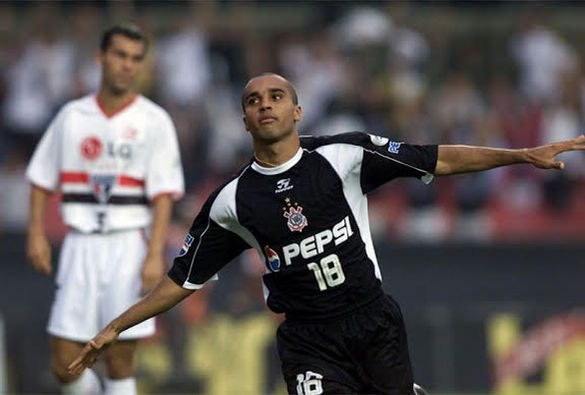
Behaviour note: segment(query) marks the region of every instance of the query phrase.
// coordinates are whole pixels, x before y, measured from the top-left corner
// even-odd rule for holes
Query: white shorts
[[[104,326],[140,299],[141,289],[141,269],[147,249],[147,243],[143,231],[139,229],[101,234],[86,234],[71,232],[66,236],[62,247],[56,279],[56,292],[50,315],[47,331],[54,336],[73,341],[86,342],[93,338]],[[121,333],[119,338],[123,340],[147,337],[155,333],[154,317]]]

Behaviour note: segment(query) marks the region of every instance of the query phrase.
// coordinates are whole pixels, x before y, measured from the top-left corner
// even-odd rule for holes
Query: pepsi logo
[[[267,245],[265,246],[264,247],[264,251],[267,259],[268,267],[272,272],[277,272],[279,271],[281,266],[281,262],[279,257],[277,253]]]

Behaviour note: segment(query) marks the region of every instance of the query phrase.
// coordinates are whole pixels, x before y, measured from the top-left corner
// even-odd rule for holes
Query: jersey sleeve
[[[369,137],[363,141],[362,146],[364,150],[360,175],[360,182],[364,195],[381,185],[393,179],[400,177],[415,177],[420,179],[427,184],[433,180],[433,173],[436,167],[438,151],[438,145],[416,145],[400,142],[391,141],[386,138],[365,134]]]
[[[150,200],[161,194],[171,194],[176,198],[182,197],[184,190],[184,181],[179,148],[175,128],[170,117],[167,113],[162,113],[154,127],[153,135],[154,135],[147,166],[146,183],[146,195]]]
[[[358,177],[362,192],[366,194],[383,184],[399,177],[417,177],[427,184],[432,181],[437,161],[438,145],[414,145],[401,142],[391,141],[387,138],[361,132],[352,132],[335,135],[314,137],[308,136],[301,136],[301,145],[306,149],[318,151],[326,157],[343,180],[347,183],[349,178]]]
[[[208,280],[213,279],[217,272],[242,252],[251,247],[238,234],[222,226],[212,217],[212,205],[217,202],[217,194],[213,194],[207,201],[193,223],[177,256],[174,260],[173,265],[167,275],[176,283],[186,289],[200,289]]]
[[[62,142],[64,130],[65,115],[62,109],[50,124],[37,146],[27,168],[26,177],[31,183],[47,190],[54,191],[59,187],[60,170],[62,166]]]

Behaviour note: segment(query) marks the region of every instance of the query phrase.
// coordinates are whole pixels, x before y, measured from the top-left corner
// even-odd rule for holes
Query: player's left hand
[[[160,280],[164,273],[164,261],[162,255],[151,255],[149,254],[146,258],[143,264],[142,273],[142,293],[145,294],[149,292]]]
[[[528,158],[528,162],[538,168],[545,169],[557,169],[561,170],[564,169],[564,162],[556,160],[556,156],[562,152],[578,150],[585,150],[585,135],[582,135],[574,139],[556,142],[532,148],[526,149],[526,153]]]

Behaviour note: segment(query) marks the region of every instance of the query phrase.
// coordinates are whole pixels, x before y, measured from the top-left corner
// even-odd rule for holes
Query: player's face
[[[124,93],[132,89],[138,76],[142,69],[145,55],[145,46],[143,42],[131,39],[122,35],[114,35],[107,50],[99,53],[98,59],[102,66],[102,85],[118,94]]]
[[[296,124],[301,118],[301,109],[299,105],[294,104],[290,85],[281,77],[273,75],[254,77],[245,88],[243,95],[244,123],[246,128],[256,141],[269,144],[281,141],[296,131]]]

